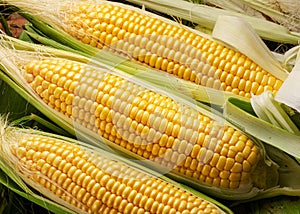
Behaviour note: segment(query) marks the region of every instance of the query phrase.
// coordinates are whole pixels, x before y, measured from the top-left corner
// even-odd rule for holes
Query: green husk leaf
[[[4,17],[2,13],[0,13],[0,23],[1,23],[3,27],[4,33],[10,36],[12,36],[12,34],[10,30],[7,22],[5,17]]]
[[[33,121],[48,129],[52,130],[53,132],[61,134],[61,135],[71,137],[66,131],[58,126],[57,126],[45,119],[37,115],[31,113],[31,114],[18,119],[11,122],[11,125],[16,125],[20,126],[21,124],[24,128],[28,122]]]
[[[34,30],[34,27],[28,24],[25,26],[26,30],[27,31],[24,31],[28,37],[29,38],[31,38],[38,42],[47,46],[53,47],[59,49],[66,51],[67,51],[80,54],[81,52],[74,50],[74,49],[60,43],[48,38],[43,35],[39,34],[35,28]]]
[[[33,43],[33,42],[26,32],[24,31],[23,30],[18,39],[20,39],[20,40],[28,42]]]
[[[9,117],[12,120],[16,119],[23,116],[33,113],[38,115],[39,111],[35,108],[25,99],[8,85],[6,81],[7,76],[0,71],[0,95],[1,93],[0,100],[0,114],[4,114],[5,113],[10,112]]]
[[[300,37],[297,33],[289,31],[288,29],[276,23],[259,18],[247,15],[237,12],[224,10],[222,9],[200,4],[196,4],[182,0],[174,2],[169,0],[126,0],[139,5],[143,5],[148,8],[173,16],[179,17],[183,19],[188,20],[192,22],[200,25],[212,30],[214,27],[215,23],[220,15],[223,15],[239,17],[243,19],[251,25],[260,36],[262,38],[267,40],[272,41],[283,43],[298,44],[298,42]]]
[[[234,213],[238,213],[257,214],[272,214],[270,213],[277,214],[293,214],[298,211],[300,210],[300,197],[288,196],[276,196],[278,197],[273,197],[269,199],[266,199],[253,202],[245,204],[241,204],[237,206],[233,206],[232,209]]]

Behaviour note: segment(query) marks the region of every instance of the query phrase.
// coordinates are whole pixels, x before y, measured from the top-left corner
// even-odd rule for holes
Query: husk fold
[[[274,100],[274,96],[269,92],[264,92],[263,94],[256,96],[254,96],[250,99],[251,105],[255,112],[258,117],[282,129],[284,129],[296,135],[300,135],[300,132],[298,128],[294,123],[289,116],[285,111],[284,107],[282,107],[282,104],[277,102]]]
[[[299,82],[300,64],[300,60],[299,55],[296,62],[296,64],[292,70],[288,77],[279,90],[275,96],[275,100],[288,106],[298,111],[299,114],[300,110],[300,98],[299,93],[300,87]],[[295,50],[300,54],[299,50]]]

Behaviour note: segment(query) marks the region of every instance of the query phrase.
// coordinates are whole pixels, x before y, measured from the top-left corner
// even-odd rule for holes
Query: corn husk
[[[253,16],[253,15],[265,20],[268,19],[264,17],[268,17],[270,19],[274,22],[286,27],[290,30],[296,32],[300,32],[300,18],[299,13],[300,9],[299,2],[296,0],[250,0],[237,0],[227,1],[221,1],[209,0],[204,3],[209,3],[225,9],[231,11],[236,11],[247,14]]]
[[[299,135],[300,135],[300,132],[298,128],[291,119],[288,114],[288,113],[285,112],[284,107],[282,107],[281,103],[279,103],[274,100],[274,95],[269,92],[264,92],[263,94],[256,96],[254,96],[250,99],[252,108],[253,108],[257,116],[263,120],[272,124],[282,129],[284,129],[294,134]]]
[[[289,76],[283,84],[278,92],[275,97],[275,100],[288,106],[300,112],[300,101],[299,92],[300,88],[299,84],[300,64],[300,58],[298,58],[295,66]]]

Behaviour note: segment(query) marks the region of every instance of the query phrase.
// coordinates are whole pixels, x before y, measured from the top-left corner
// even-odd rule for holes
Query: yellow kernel
[[[253,82],[251,88],[251,92],[255,94],[256,94],[257,90],[259,86],[259,84],[257,82]]]
[[[242,164],[242,170],[245,172],[250,172],[252,167],[250,163],[246,160],[244,160]]]
[[[233,172],[231,174],[230,172],[229,180],[232,181],[240,181],[241,177],[241,173]]]
[[[203,174],[201,175],[208,176],[209,175],[211,168],[212,167],[208,165],[204,165],[204,166],[201,172]]]
[[[247,161],[252,165],[256,164],[258,160],[258,154],[257,153],[252,151],[249,156],[248,155]]]
[[[222,171],[224,168],[227,160],[225,156],[220,156],[220,157],[216,165],[216,167],[217,169]]]
[[[267,84],[268,85],[272,87],[275,85],[276,79],[275,77],[271,76],[269,76]]]
[[[282,81],[278,79],[275,81],[274,88],[274,89],[278,90],[281,86],[282,85]]]
[[[242,164],[240,163],[235,162],[230,170],[232,172],[241,172],[242,170]]]
[[[239,181],[230,181],[229,187],[233,189],[234,188],[238,188],[240,183]]]
[[[224,168],[224,170],[231,170],[231,169],[234,165],[235,164],[235,160],[232,158],[227,158],[226,161]]]
[[[229,180],[225,179],[221,179],[220,184],[220,186],[224,188],[228,188],[229,186]]]
[[[258,72],[255,78],[255,82],[259,83],[260,84],[262,82],[264,74],[262,72]]]
[[[228,148],[224,146],[223,145],[223,149],[222,147],[221,150],[220,155],[225,156],[227,156],[228,152]]]
[[[244,92],[245,90],[246,94],[248,92],[250,92],[252,84],[252,82],[248,80],[245,82]]]
[[[212,166],[216,166],[220,158],[220,155],[218,153],[214,153],[212,159],[211,158],[210,165]]]
[[[213,167],[210,172],[209,175],[211,178],[215,178],[219,176],[219,170],[217,168]]]
[[[213,178],[212,184],[214,184],[212,185],[217,187],[221,185],[220,184],[221,178],[219,177],[215,177],[217,178]]]
[[[244,158],[242,153],[240,152],[238,152],[235,157],[235,161],[241,163],[244,161]]]
[[[232,79],[231,87],[234,88],[238,88],[240,80],[241,79],[237,76],[234,76],[233,81]]]

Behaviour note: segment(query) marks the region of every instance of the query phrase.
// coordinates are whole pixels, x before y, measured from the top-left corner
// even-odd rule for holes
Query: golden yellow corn
[[[262,157],[260,149],[252,140],[239,131],[197,111],[168,97],[141,86],[126,79],[92,67],[72,61],[57,59],[46,59],[48,60],[33,61],[25,66],[25,78],[36,92],[48,105],[82,125],[95,132],[114,143],[138,155],[167,167],[204,185],[211,185],[226,189],[246,189],[256,185],[252,174]]]
[[[275,94],[282,84],[282,81],[269,73],[247,57],[239,52],[230,49],[219,43],[203,37],[185,27],[166,22],[157,18],[150,17],[143,11],[122,6],[121,4],[114,4],[105,2],[100,4],[82,3],[75,3],[71,9],[63,7],[61,11],[65,15],[64,28],[69,34],[85,43],[98,48],[112,51],[119,54],[128,56],[152,67],[175,75],[183,79],[205,86],[226,91],[229,91],[242,96],[251,97],[251,94],[257,95],[267,90],[271,90]]]
[[[224,213],[214,204],[172,184],[139,170],[119,161],[106,157],[82,146],[76,145],[63,140],[38,134],[18,133],[18,137],[14,138],[14,141],[2,142],[3,151],[7,152],[7,157],[26,182],[36,189],[54,200],[56,199],[63,200],[67,207],[81,213],[136,213],[140,214],[145,213],[174,213],[196,213]]]

